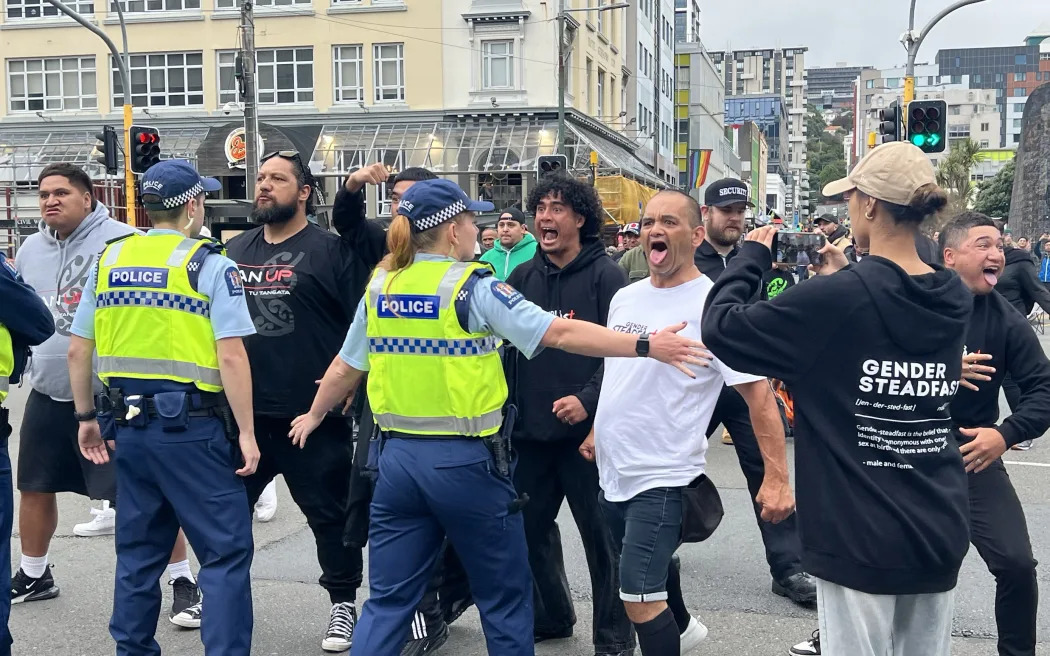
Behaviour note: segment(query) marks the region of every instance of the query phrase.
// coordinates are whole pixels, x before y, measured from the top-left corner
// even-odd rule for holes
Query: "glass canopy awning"
[[[534,171],[538,157],[555,153],[558,123],[551,119],[524,117],[505,120],[474,120],[372,125],[360,124],[327,124],[322,130],[310,163],[326,172],[341,173],[381,160],[395,171],[409,167],[424,167],[440,174]],[[566,127],[566,149],[569,169],[582,173],[590,170],[590,151],[597,151],[599,174],[617,173],[652,186],[666,186],[629,149],[583,125],[567,120]]]

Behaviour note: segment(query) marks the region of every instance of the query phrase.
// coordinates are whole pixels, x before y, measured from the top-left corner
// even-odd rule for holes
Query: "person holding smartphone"
[[[947,203],[926,154],[908,142],[885,143],[868,154],[848,177],[825,186],[824,196],[845,195],[854,232],[870,246],[869,255],[854,267],[801,284],[766,303],[749,303],[770,266],[774,228],[754,230],[709,294],[702,325],[705,344],[730,368],[784,380],[795,398],[796,480],[803,567],[816,577],[821,640],[826,654],[857,656],[947,656],[950,652],[953,593],[969,540],[969,511],[965,467],[951,434],[950,403],[959,385],[964,339],[973,304],[972,295],[955,274],[921,262],[914,242],[920,223]],[[805,334],[813,337],[798,344],[781,339],[784,334]]]

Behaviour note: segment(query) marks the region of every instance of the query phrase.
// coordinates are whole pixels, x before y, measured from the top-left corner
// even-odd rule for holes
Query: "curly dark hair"
[[[601,223],[600,219],[602,210],[601,201],[596,188],[565,173],[557,173],[540,178],[537,185],[531,189],[526,202],[526,209],[533,216],[540,201],[549,197],[559,199],[571,208],[574,212],[585,219],[580,231],[581,238],[598,236]]]

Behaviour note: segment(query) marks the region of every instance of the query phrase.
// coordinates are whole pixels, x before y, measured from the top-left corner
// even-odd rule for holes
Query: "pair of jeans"
[[[738,392],[724,385],[706,434],[710,438],[720,423],[730,432],[739,463],[746,480],[754,512],[765,550],[766,558],[773,580],[781,581],[802,571],[801,558],[801,545],[797,524],[797,515],[793,514],[785,520],[776,524],[761,520],[761,507],[754,503],[764,478],[764,464],[750,418],[750,412],[746,402]]]
[[[519,494],[527,494],[530,499],[523,510],[530,565],[534,581],[535,627],[538,634],[557,635],[570,630],[576,620],[565,570],[560,532],[556,520],[563,502],[567,500],[582,541],[591,581],[593,604],[593,642],[596,654],[617,653],[633,648],[635,641],[631,624],[618,597],[619,544],[615,542],[599,505],[600,487],[596,465],[583,459],[578,450],[579,444],[574,439],[548,442],[515,441],[517,464],[514,474],[514,483]]]
[[[620,557],[620,598],[625,601],[636,602],[664,601],[681,592],[668,590],[668,571],[672,564],[672,557],[680,544],[682,521],[682,487],[660,487],[646,490],[625,501],[611,503],[603,495],[599,501],[615,541],[622,546]]]
[[[332,603],[356,601],[356,593],[362,582],[362,552],[360,548],[345,546],[343,537],[346,526],[350,478],[353,454],[352,431],[346,419],[328,416],[310,436],[303,448],[293,445],[288,435],[292,419],[256,415],[254,419],[256,437],[261,456],[257,471],[245,480],[251,510],[268,483],[279,474],[283,475],[293,499],[305,516],[315,538],[318,562],[323,572],[318,582],[328,592]]]

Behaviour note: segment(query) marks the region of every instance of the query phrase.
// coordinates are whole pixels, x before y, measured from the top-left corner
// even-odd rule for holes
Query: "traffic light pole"
[[[965,6],[978,3],[985,0],[959,0],[941,11],[929,21],[919,34],[915,35],[915,10],[916,0],[911,0],[910,6],[908,31],[902,37],[901,42],[908,51],[903,101],[905,105],[915,99],[915,64],[919,48],[931,30],[938,22],[951,13]]]
[[[251,199],[258,174],[261,155],[258,151],[259,133],[257,106],[256,75],[256,59],[254,35],[254,23],[252,2],[245,0],[242,4],[240,29],[242,41],[241,57],[243,69],[244,113],[245,135],[245,147],[246,195]]]
[[[123,92],[124,149],[125,155],[125,193],[128,223],[134,223],[136,201],[134,177],[130,164],[132,145],[130,141],[130,127],[132,123],[132,106],[130,82],[127,63],[121,55],[113,41],[99,28],[60,0],[47,0],[47,2],[98,36],[107,45],[117,65],[121,79]],[[125,55],[126,53],[126,30],[124,26],[123,13],[119,13],[123,33],[125,37]],[[118,1],[118,12],[120,6]]]

